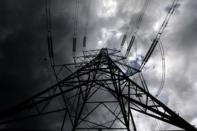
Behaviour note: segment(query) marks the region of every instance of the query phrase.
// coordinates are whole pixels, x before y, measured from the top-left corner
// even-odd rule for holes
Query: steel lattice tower
[[[123,63],[124,57],[117,55],[118,51],[114,51],[110,49],[104,48],[99,51],[91,51],[96,53],[82,56],[85,59],[93,58],[88,61],[74,64],[79,65],[78,69],[70,75],[60,81],[56,84],[32,97],[26,101],[1,114],[0,119],[0,123],[1,125],[26,119],[31,119],[32,117],[45,116],[53,113],[64,112],[61,128],[62,131],[90,130],[115,130],[136,131],[135,121],[132,114],[133,110],[147,115],[176,126],[188,131],[196,131],[196,129],[186,121],[152,95],[151,95],[146,87],[138,84],[129,78],[128,74],[122,71],[122,67],[125,66],[130,69],[130,76],[134,75],[140,71]],[[62,106],[58,106],[56,100],[60,102]]]

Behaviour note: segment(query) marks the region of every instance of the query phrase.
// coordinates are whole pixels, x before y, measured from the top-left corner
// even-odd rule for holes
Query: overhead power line
[[[162,35],[165,28],[166,28],[169,21],[176,8],[178,1],[179,0],[173,0],[172,4],[169,11],[164,20],[161,26],[154,39],[147,53],[144,58],[143,63],[142,61],[141,68],[140,67],[141,71],[145,65],[148,61],[153,52],[159,41],[161,36]]]
[[[129,55],[131,48],[133,45],[135,41],[135,38],[137,34],[143,20],[144,15],[147,8],[150,2],[150,0],[145,0],[145,2],[143,6],[141,11],[140,11],[139,15],[135,24],[135,27],[134,32],[127,48],[127,50],[125,56],[126,57]],[[136,48],[136,53],[137,51],[137,46]]]

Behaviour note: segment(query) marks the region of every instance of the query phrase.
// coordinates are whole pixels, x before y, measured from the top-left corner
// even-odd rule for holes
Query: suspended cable
[[[87,16],[85,26],[84,32],[83,43],[83,49],[87,48],[86,47],[87,37],[87,33],[89,22],[90,13],[90,9],[91,5],[90,7],[91,3],[91,0],[87,3],[89,3],[88,6],[89,7],[87,11]]]
[[[148,61],[154,50],[158,42],[158,39],[154,39],[147,53],[144,58],[141,66],[140,69],[144,69],[143,68]]]
[[[48,50],[50,61],[53,66],[54,63],[54,58],[53,45],[52,30],[51,16],[50,5],[50,0],[46,0],[46,17],[47,31],[47,36]]]
[[[127,50],[125,56],[126,58],[129,54],[132,46],[135,42],[135,38],[137,34],[141,24],[146,10],[150,2],[150,0],[146,0],[143,6],[141,11],[140,12],[136,22],[135,25],[134,33],[133,34],[129,44],[127,48]],[[137,46],[136,44],[135,51],[136,49],[136,55],[137,53]]]
[[[161,36],[164,30],[167,26],[170,19],[176,8],[177,4],[179,0],[173,0],[172,4],[169,11],[168,12],[168,13],[165,18],[156,36],[157,39],[158,37],[158,40]]]
[[[127,57],[130,51],[133,44],[135,40],[135,35],[133,35],[131,39],[126,52],[125,57]]]
[[[142,70],[145,65],[149,59],[158,43],[159,43],[159,48],[161,53],[162,61],[162,75],[160,86],[155,96],[157,97],[159,96],[161,92],[164,87],[165,81],[165,55],[162,42],[161,42],[160,38],[164,30],[167,26],[168,22],[170,19],[170,18],[174,12],[176,8],[176,6],[178,2],[178,0],[174,0],[172,3],[172,4],[169,11],[164,20],[157,34],[155,39],[154,39],[152,44],[145,57],[143,61],[140,69]]]
[[[74,1],[76,2],[75,5],[76,3],[75,8],[75,12],[74,25],[74,36],[77,36],[78,26],[78,12],[79,4],[79,0]]]
[[[165,53],[163,47],[163,45],[160,38],[159,43],[159,48],[161,53],[162,65],[162,76],[160,86],[155,96],[156,96],[156,99],[160,94],[161,92],[164,87],[165,81]],[[155,120],[158,126],[158,130],[161,130],[161,126],[160,121],[156,119],[157,120]]]
[[[124,33],[121,44],[121,50],[122,48],[123,47],[127,37],[126,33],[125,35]]]
[[[79,4],[79,0],[74,1],[76,2],[75,5],[76,3],[75,8],[75,12],[74,25],[74,33],[73,36],[74,34],[73,39],[73,54],[75,58],[76,47],[77,41],[78,24],[78,14]]]
[[[146,10],[150,2],[150,0],[145,0],[145,2],[141,11],[139,15],[136,23],[136,27],[135,32],[136,32],[136,34],[139,29],[141,24]]]
[[[162,77],[160,87],[155,96],[158,97],[159,96],[161,92],[164,87],[165,81],[165,53],[163,47],[163,45],[160,39],[159,44],[159,46],[162,58]]]
[[[47,32],[47,36],[48,50],[50,62],[51,67],[53,71],[53,73],[57,82],[59,81],[58,76],[55,70],[55,64],[54,55],[53,44],[53,40],[52,27],[51,12],[51,0],[45,0],[46,16]]]
[[[171,7],[162,24],[157,34],[156,35],[156,36],[153,41],[147,53],[144,58],[143,63],[142,61],[141,68],[140,67],[141,71],[145,65],[148,61],[154,50],[158,43],[158,40],[159,42],[161,36],[169,21],[171,17],[175,10],[178,0],[173,0]]]
[[[76,37],[74,37],[73,40],[73,52],[76,52]]]
[[[87,36],[85,35],[83,38],[83,47],[85,50],[86,46]]]

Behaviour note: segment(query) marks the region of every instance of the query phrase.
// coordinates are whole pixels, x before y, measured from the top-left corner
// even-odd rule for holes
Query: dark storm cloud
[[[53,75],[49,65],[47,48],[46,33],[45,0],[37,1],[29,1],[23,0],[19,1],[5,0],[0,2],[0,14],[1,18],[0,25],[0,61],[1,59],[0,68],[0,79],[1,83],[0,102],[1,107],[0,111],[7,109],[7,108],[23,101],[34,94],[46,88],[54,82]],[[65,37],[70,33],[72,29],[71,21],[68,21],[69,15],[64,13],[65,17],[58,15],[53,14],[53,28],[55,28],[54,33],[54,40],[56,43],[60,43],[55,46],[55,52],[57,51],[61,54],[65,55],[65,51],[69,57],[68,51],[57,49],[64,44],[67,48],[71,48],[67,41],[63,41],[66,43],[61,43],[63,37]],[[34,125],[32,125],[27,122],[20,125],[16,125],[22,128],[41,125],[42,121],[34,121]],[[64,58],[64,63],[67,62],[68,58]],[[63,58],[58,58],[62,60]]]
[[[31,91],[31,88],[24,90],[33,84],[33,80],[32,75],[34,71],[34,65],[35,67],[35,71],[37,66],[36,62],[40,61],[41,57],[39,56],[44,55],[45,57],[45,51],[43,47],[43,41],[42,37],[45,33],[42,33],[44,25],[41,16],[44,15],[39,13],[42,12],[41,3],[20,1],[20,3],[12,1],[1,1],[1,17],[2,21],[0,22],[2,38],[0,39],[1,43],[0,47],[1,51],[1,75],[2,81],[4,86],[1,88],[4,88],[6,93],[13,93],[11,96],[18,93],[24,95],[23,93],[30,89]],[[3,94],[2,98],[5,96]],[[14,89],[15,91],[11,90]],[[8,99],[9,102],[9,96]]]
[[[33,87],[36,88],[36,84],[38,84],[37,86],[47,79],[48,71],[48,58],[46,35],[46,26],[45,5],[45,1],[28,1],[28,2],[24,0],[19,2],[13,1],[1,1],[1,17],[2,21],[0,21],[1,33],[0,43],[1,57],[1,76],[3,80],[4,84],[11,84],[16,83],[20,83],[20,88],[18,92],[27,92],[31,93]],[[65,12],[65,14],[56,14],[52,12],[52,18],[54,34],[54,41],[56,45],[54,45],[55,49],[55,53],[60,50],[60,53],[64,51],[64,54],[66,51],[58,49],[61,44],[63,38],[69,36],[70,32],[72,32],[72,20],[70,17],[68,12]],[[73,44],[64,41],[64,45],[68,47]],[[10,90],[8,87],[1,87],[6,89],[7,91]],[[13,89],[18,89],[11,86],[8,86]],[[13,83],[8,80],[15,81]]]
[[[43,14],[42,9],[43,3],[38,3],[31,1],[32,2],[22,1],[19,2],[15,1],[1,1],[0,5],[1,10],[0,15],[2,19],[0,23],[1,36],[0,40],[1,60],[0,70],[1,84],[1,96],[0,94],[1,111],[27,98],[31,94],[37,90],[42,83],[41,82],[46,80],[45,66],[43,62],[43,55],[45,58],[46,54],[45,45],[43,45],[44,41],[45,40],[41,38],[45,35],[43,32],[44,28],[43,18],[42,20]],[[39,73],[39,76],[36,74]]]

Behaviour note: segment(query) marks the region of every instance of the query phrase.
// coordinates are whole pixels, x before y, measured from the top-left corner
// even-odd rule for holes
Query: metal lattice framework
[[[125,130],[130,131],[132,130],[137,131],[135,121],[132,114],[132,111],[136,111],[168,123],[176,126],[188,131],[196,131],[196,129],[186,121],[152,95],[149,92],[145,82],[142,82],[142,86],[133,81],[129,76],[135,75],[141,71],[127,65],[124,60],[126,58],[117,55],[119,51],[105,48],[99,50],[95,50],[82,57],[77,57],[76,59],[80,58],[80,62],[73,63],[78,69],[65,78],[58,81],[58,83],[32,97],[28,100],[16,106],[0,115],[0,124],[2,125],[20,121],[26,119],[30,119],[37,116],[45,116],[54,113],[64,112],[61,126],[61,130],[69,131],[82,130]],[[129,74],[124,72],[124,67],[129,68]],[[72,64],[66,65],[56,65],[67,68]]]

